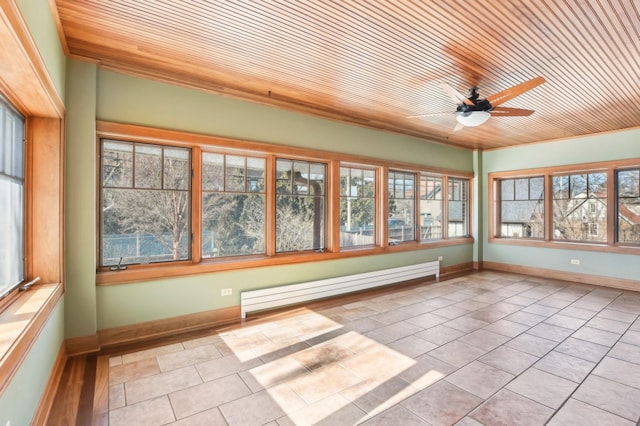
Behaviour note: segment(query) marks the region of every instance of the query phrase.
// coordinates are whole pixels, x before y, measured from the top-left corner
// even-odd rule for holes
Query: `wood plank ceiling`
[[[69,56],[97,62],[106,68],[358,124],[411,135],[451,145],[475,149],[488,149],[636,127],[640,126],[640,5],[634,0],[513,0],[509,1],[309,0],[217,0],[55,0],[63,42]],[[502,105],[536,110],[528,117],[492,117],[482,126],[454,131],[456,106],[439,85],[446,82],[464,94],[475,85],[485,97],[536,76],[543,76],[548,82]],[[407,116],[447,111],[448,113],[413,119]]]

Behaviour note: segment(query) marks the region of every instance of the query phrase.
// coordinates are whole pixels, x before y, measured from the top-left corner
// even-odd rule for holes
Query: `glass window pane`
[[[215,183],[203,186],[202,213],[202,258],[261,254],[265,252],[265,209],[264,182],[265,160],[260,158],[221,154],[203,153],[203,164],[209,164],[212,172],[217,174],[216,178],[212,179],[203,173],[203,181],[214,181]],[[222,186],[222,170],[226,170],[225,177],[226,184]]]
[[[375,175],[375,171],[371,170],[363,170],[363,197],[374,197],[375,193],[376,183]]]
[[[371,170],[347,167],[341,167],[340,180],[340,247],[351,247],[371,245],[375,244],[375,191],[366,187],[375,187],[375,173]]]
[[[500,180],[501,190],[501,199],[506,201],[510,200],[514,200],[515,190],[515,183],[514,179],[505,179],[501,181]]]
[[[189,197],[187,192],[179,192],[164,190],[154,190],[116,189],[108,188],[103,190],[103,207],[102,266],[117,265],[122,257],[122,264],[142,264],[167,261],[184,260],[189,259]]]
[[[510,238],[544,238],[544,177],[534,177],[532,178],[523,178],[509,179],[501,181],[502,187],[505,187],[505,182],[509,182],[508,187],[515,189],[515,197],[502,198],[500,201],[500,236]]]
[[[469,208],[467,197],[468,197],[468,180],[455,178],[449,178],[448,202],[447,206],[448,210],[447,227],[449,237],[467,237],[469,234],[468,224]]]
[[[265,253],[265,244],[264,240],[265,230],[264,216],[265,208],[265,198],[263,194],[215,193],[204,193],[203,198],[203,205],[202,258],[260,254]]]
[[[415,240],[415,207],[414,190],[415,174],[397,171],[389,171],[389,179],[388,183],[389,189],[388,212],[388,218],[387,222],[388,230],[388,239],[391,244],[402,242]]]
[[[0,241],[0,297],[11,291],[25,279],[24,272],[25,244],[25,217],[24,162],[25,158],[24,135],[24,119],[0,96]]]
[[[164,189],[174,189],[185,190],[189,189],[191,176],[189,156],[189,150],[181,148],[168,148],[164,147]]]
[[[135,188],[147,188],[162,189],[162,147],[152,146],[137,145],[135,151]]]
[[[184,260],[190,259],[190,207],[191,203],[190,186],[190,150],[182,148],[163,147],[141,143],[125,143],[103,140],[101,145],[102,155],[103,184],[101,202],[101,247],[100,266],[117,265],[122,258],[121,265]],[[127,170],[113,162],[114,155],[104,155],[116,151],[120,159],[132,155],[135,166],[133,187],[106,184],[114,177],[127,175],[119,172],[108,174],[105,162]]]
[[[529,200],[529,178],[524,178],[522,179],[515,179],[515,200]]]
[[[224,155],[220,154],[208,153],[202,153],[202,189],[208,191],[222,191],[224,188]]]
[[[232,192],[245,192],[245,157],[226,155],[226,173],[225,190]]]
[[[326,165],[318,163],[277,159],[276,164],[277,173],[276,186],[276,253],[309,250],[324,250],[326,233],[325,216],[326,212],[325,199]]]
[[[554,192],[553,209],[553,239],[560,240],[586,242],[607,242],[607,197],[606,192],[607,178],[606,173],[597,172],[589,174],[573,174],[553,177]]]
[[[127,143],[108,141],[103,141],[102,164],[102,184],[106,187],[114,187],[129,188],[133,187],[133,144]]]
[[[278,159],[276,162],[276,192],[279,194],[293,194],[293,162],[289,160]]]
[[[259,158],[248,157],[247,160],[247,191],[257,193],[265,193],[265,159]]]
[[[420,190],[420,240],[434,239],[438,239],[442,238],[442,209],[443,205],[442,196],[442,178],[438,177],[424,176],[420,177],[421,181]]]
[[[636,170],[617,171],[617,198],[618,200],[617,241],[623,243],[631,243],[636,244],[640,243],[640,169]]]
[[[569,198],[569,176],[555,176],[552,178],[553,198],[556,199],[565,199]]]

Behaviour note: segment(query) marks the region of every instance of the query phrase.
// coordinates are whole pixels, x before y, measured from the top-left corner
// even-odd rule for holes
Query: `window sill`
[[[237,258],[232,258],[217,260],[206,259],[199,263],[182,262],[177,264],[135,265],[124,270],[114,271],[98,271],[96,275],[96,285],[112,285],[138,282],[156,279],[252,268],[291,264],[357,257],[389,253],[430,249],[451,246],[473,244],[474,240],[471,236],[466,238],[455,238],[444,240],[419,242],[406,242],[392,246],[361,249],[346,249],[340,252],[325,252],[319,253],[311,252],[284,254],[271,257],[259,257],[253,256],[241,259]]]
[[[63,294],[63,284],[41,284],[19,294],[16,298],[0,315],[0,396],[9,384],[43,327],[46,323],[52,311]]]
[[[519,246],[524,246],[544,248],[572,250],[590,251],[637,255],[640,254],[640,246],[620,245],[616,245],[612,246],[605,243],[566,242],[558,241],[549,241],[528,239],[499,238],[495,237],[488,240],[489,244],[499,244]]]

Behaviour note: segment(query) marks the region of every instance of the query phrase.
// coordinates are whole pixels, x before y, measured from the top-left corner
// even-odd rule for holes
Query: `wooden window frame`
[[[640,158],[628,159],[560,166],[488,173],[488,243],[553,248],[631,254],[640,254],[640,244],[620,243],[616,242],[617,224],[617,214],[616,210],[617,198],[617,190],[614,186],[614,175],[617,170],[640,167]],[[553,222],[550,218],[552,214],[552,190],[551,179],[555,175],[586,173],[604,172],[607,176],[607,231],[606,242],[565,241],[553,239]],[[522,238],[516,239],[499,237],[500,201],[499,183],[502,179],[513,178],[522,178],[544,176],[544,190],[545,234],[544,239]]]
[[[366,157],[227,138],[111,122],[97,121],[96,143],[103,139],[187,147],[191,149],[193,170],[191,223],[193,236],[192,260],[144,265],[131,265],[125,270],[111,271],[106,268],[98,268],[96,272],[97,285],[105,285],[144,281],[157,278],[188,275],[275,265],[291,264],[405,251],[418,250],[456,245],[473,244],[473,236],[420,241],[416,238],[395,246],[388,245],[386,219],[388,189],[386,183],[389,169],[413,173],[418,177],[421,173],[442,177],[445,182],[448,177],[466,179],[468,186],[468,226],[471,231],[472,185],[473,173],[427,167]],[[248,255],[223,258],[201,259],[201,165],[201,155],[203,151],[262,157],[266,159],[265,183],[266,187],[265,239],[266,251],[265,255]],[[326,192],[325,249],[321,252],[309,251],[289,253],[275,253],[275,198],[273,191],[275,176],[275,163],[277,158],[323,163],[327,165]],[[376,224],[383,224],[376,227],[376,246],[348,247],[341,249],[339,236],[340,174],[341,163],[376,170]],[[414,190],[416,215],[419,207],[419,194]],[[95,229],[97,238],[100,224],[99,219]],[[100,159],[97,159],[96,170],[100,170]],[[97,206],[100,200],[96,197]]]
[[[370,165],[349,163],[347,162],[340,162],[336,188],[338,189],[337,199],[338,205],[338,220],[337,233],[334,237],[340,246],[340,251],[346,251],[367,249],[381,245],[381,230],[382,226],[380,221],[378,212],[380,209],[381,201],[379,197],[380,195],[380,167]],[[373,201],[374,212],[373,223],[373,244],[364,244],[348,246],[341,246],[340,231],[340,205],[344,194],[340,193],[340,188],[341,170],[342,168],[353,169],[373,172],[374,176]],[[364,198],[371,198],[369,197],[361,197]]]

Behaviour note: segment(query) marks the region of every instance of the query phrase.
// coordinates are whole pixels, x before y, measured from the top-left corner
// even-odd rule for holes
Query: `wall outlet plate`
[[[574,265],[580,265],[581,262],[580,259],[571,259],[571,264]]]
[[[228,296],[232,295],[232,288],[228,288],[224,289],[221,289],[221,296]]]

